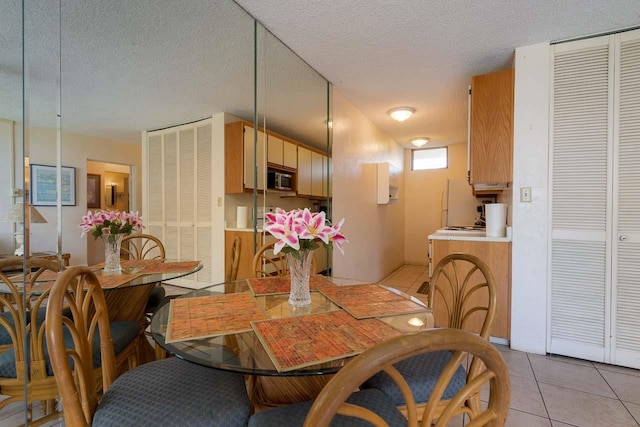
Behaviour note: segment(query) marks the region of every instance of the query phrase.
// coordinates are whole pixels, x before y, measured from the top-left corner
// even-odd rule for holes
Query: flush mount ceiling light
[[[415,137],[417,138],[412,138],[410,141],[413,145],[417,147],[421,147],[429,142],[429,138],[425,137]]]
[[[398,107],[389,111],[389,115],[394,119],[400,122],[402,122],[410,118],[415,111],[415,109],[410,107]]]

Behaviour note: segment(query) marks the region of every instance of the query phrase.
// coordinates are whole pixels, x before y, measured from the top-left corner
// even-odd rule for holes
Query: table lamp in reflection
[[[21,256],[24,255],[24,228],[22,225],[24,221],[23,215],[24,211],[23,202],[17,202],[4,216],[0,217],[0,222],[4,222],[17,223],[15,237],[17,248],[13,254]],[[29,210],[27,214],[29,218],[28,224],[39,223],[47,223],[46,220],[35,207],[29,205]]]

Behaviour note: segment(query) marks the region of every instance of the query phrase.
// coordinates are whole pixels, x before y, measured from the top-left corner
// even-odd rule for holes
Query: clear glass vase
[[[123,233],[119,233],[115,234],[101,234],[104,244],[105,257],[104,270],[104,274],[120,274],[122,271],[120,261],[120,251],[122,239],[126,235]]]
[[[294,307],[302,307],[310,305],[311,301],[309,285],[309,281],[312,270],[312,259],[313,251],[308,249],[301,249],[301,250],[287,253],[287,261],[291,280],[289,304]]]

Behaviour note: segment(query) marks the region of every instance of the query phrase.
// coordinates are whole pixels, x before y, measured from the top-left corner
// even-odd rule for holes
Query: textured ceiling
[[[447,144],[467,141],[467,88],[472,76],[508,68],[512,64],[514,49],[520,46],[581,36],[640,25],[640,0],[455,0],[351,0],[347,1],[253,0],[235,0],[246,10],[326,78],[374,123],[404,146],[414,136],[428,136],[435,143]],[[417,111],[410,120],[399,124],[386,115],[391,108],[406,105],[414,107]]]
[[[223,111],[249,120],[253,118],[253,22],[237,5],[242,6],[342,92],[367,117],[402,145],[415,136],[429,136],[437,145],[466,141],[467,89],[471,76],[510,67],[517,46],[586,35],[633,26],[640,22],[640,0],[503,0],[341,0],[333,1],[287,0],[204,0],[62,0],[62,25],[56,2],[25,0],[25,85],[27,119],[32,125],[54,127],[60,88],[62,130],[133,143],[140,142],[140,132],[199,119]],[[317,74],[302,71],[302,61],[286,49],[269,48],[269,43],[258,40],[270,63],[259,72],[258,81],[270,88],[260,93],[259,108],[268,111],[269,127],[311,144],[323,139],[326,90]],[[22,120],[21,0],[3,0],[0,4],[0,118]],[[401,104],[415,107],[416,115],[405,123],[391,121],[386,111]],[[319,98],[320,105],[310,112],[307,107]],[[62,27],[62,41],[56,34]],[[302,88],[313,88],[304,94]]]

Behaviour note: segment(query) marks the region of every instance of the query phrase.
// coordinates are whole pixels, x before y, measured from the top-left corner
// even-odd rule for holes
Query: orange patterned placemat
[[[114,288],[124,284],[142,275],[142,274],[138,273],[136,274],[127,274],[109,275],[105,276],[99,275],[97,277],[99,281],[101,286],[103,289]]]
[[[247,279],[254,295],[267,295],[289,293],[290,291],[290,276],[280,276],[276,277],[271,277]],[[324,276],[320,275],[311,275],[309,283],[310,291],[318,290],[319,288],[326,287],[337,286]]]
[[[279,373],[355,355],[386,340],[401,334],[401,332],[377,319],[370,319],[358,320],[342,310],[325,313],[255,322],[250,322],[253,328]]]
[[[428,308],[409,299],[376,284],[365,284],[363,285],[339,286],[328,288],[323,288],[319,291],[337,305],[341,307],[357,319],[395,315],[427,311]]]
[[[167,326],[166,343],[224,335],[251,330],[250,320],[264,320],[268,318],[266,314],[251,294],[247,293],[240,294],[230,294],[174,299],[170,301],[169,315]]]
[[[198,261],[169,262],[164,262],[158,263],[145,267],[142,271],[143,274],[170,273],[174,273],[189,272],[195,269],[200,263],[199,259]]]

